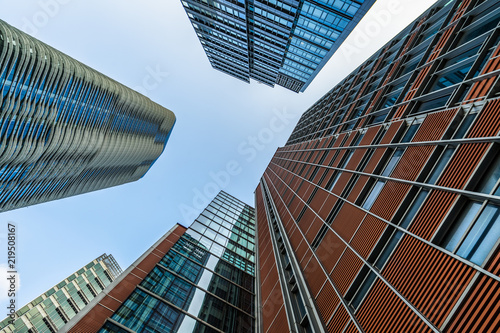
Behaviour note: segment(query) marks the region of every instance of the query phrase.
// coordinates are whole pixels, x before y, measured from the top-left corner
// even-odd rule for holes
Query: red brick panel
[[[328,321],[336,308],[340,303],[340,301],[334,290],[333,286],[327,281],[323,288],[319,293],[316,298],[316,303],[322,318],[325,323]]]
[[[371,212],[384,219],[390,220],[400,205],[407,195],[412,185],[391,181],[387,181],[383,187],[379,195],[370,209],[370,213]]]
[[[262,312],[262,319],[264,331],[266,333],[273,324],[273,323],[280,314],[280,309],[282,309],[284,305],[283,296],[281,290],[280,284],[276,282],[276,284],[270,295],[266,301],[263,301]],[[288,328],[288,325],[285,320],[283,327],[282,327],[286,332]]]
[[[368,215],[364,220],[356,233],[352,239],[351,244],[356,251],[364,258],[367,259],[373,248],[380,237],[382,233],[386,228],[387,224],[374,216]]]
[[[350,249],[346,249],[346,250],[331,274],[332,280],[341,294],[344,295],[350,285],[361,268],[363,263]]]
[[[71,333],[86,333],[97,332],[102,326],[105,323],[106,319],[112,316],[114,312],[111,311],[98,304],[83,318],[74,326],[68,331]]]
[[[408,230],[413,233],[428,240],[432,237],[442,221],[458,198],[457,194],[442,191],[434,190],[429,194],[427,199],[418,213],[415,219],[410,226]]]
[[[432,331],[402,300],[379,279],[377,279],[372,288],[358,310],[357,317],[361,326],[365,332],[375,333],[398,332],[416,332],[431,333]]]
[[[356,328],[355,324],[351,321],[344,333],[360,333],[360,331]]]
[[[310,260],[304,270],[303,269],[304,276],[308,285],[313,296],[317,295],[325,282],[327,278],[319,263],[313,255]],[[309,253],[310,255],[310,250]]]
[[[365,216],[367,214],[357,207],[347,202],[345,202],[332,224],[332,228],[347,242],[349,242],[352,236]]]
[[[344,328],[347,324],[350,319],[350,317],[347,311],[343,306],[339,306],[336,311],[330,322],[327,325],[327,331],[330,333],[342,332]]]
[[[490,77],[479,81],[473,84],[465,100],[468,104],[469,103],[477,101],[482,100],[487,96],[490,90],[494,85],[495,82],[497,78],[497,76],[493,76],[495,77]]]
[[[454,315],[449,325],[446,326],[444,332],[448,333],[459,332],[463,332],[492,333],[500,331],[500,283],[484,275],[480,275],[463,301],[459,309]],[[500,247],[485,268],[498,276],[500,275]]]
[[[316,253],[323,266],[327,272],[331,272],[346,247],[345,243],[343,243],[341,239],[330,230],[328,230],[325,235],[318,248],[316,249]]]
[[[284,306],[282,306],[279,310],[270,326],[267,330],[265,329],[264,328],[264,332],[269,333],[282,333],[287,332],[288,324],[286,313]]]
[[[427,318],[436,326],[440,327],[457,302],[471,280],[475,270],[456,259],[413,238],[405,236],[402,241],[384,269],[383,274],[391,284]]]
[[[468,138],[483,137],[495,136],[499,134],[500,128],[500,121],[498,121],[500,117],[500,99],[496,99],[488,102],[484,107],[478,117],[471,130],[467,135]]]
[[[288,325],[285,317],[283,320],[283,296],[281,290],[277,268],[271,243],[271,237],[267,217],[264,206],[264,201],[260,183],[256,190],[256,209],[259,238],[258,242],[259,250],[259,266],[261,282],[260,284],[262,304],[262,319],[264,332],[277,332],[276,328],[278,324],[287,331]]]

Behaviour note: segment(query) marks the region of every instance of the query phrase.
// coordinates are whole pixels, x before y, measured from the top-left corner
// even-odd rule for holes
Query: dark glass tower
[[[182,0],[183,5],[213,68],[246,82],[251,78],[270,86],[279,85],[296,92],[303,92],[373,4],[375,0],[242,0]]]
[[[306,331],[300,323],[305,321],[318,323],[317,332],[482,332],[500,332],[498,311],[500,302],[500,30],[500,1],[440,0],[326,94],[304,113],[285,146],[278,149],[260,181],[256,194],[259,265],[262,306],[262,332]]]
[[[220,192],[188,229],[178,225],[168,233],[129,268],[122,275],[117,281],[101,294],[82,316],[76,318],[63,327],[63,332],[137,333],[148,332],[256,332],[255,259],[255,230],[254,209],[224,192]]]
[[[0,20],[0,212],[131,182],[140,179],[149,169],[163,151],[175,121],[174,114],[140,94],[120,84],[7,24]]]

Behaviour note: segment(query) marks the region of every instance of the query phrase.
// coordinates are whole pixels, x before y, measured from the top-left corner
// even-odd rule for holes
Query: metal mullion
[[[224,332],[217,328],[211,325],[195,316],[191,314],[187,311],[173,304],[167,300],[154,293],[143,287],[139,285],[137,285],[137,289],[138,289],[147,294],[166,304],[171,307],[192,318],[217,331],[221,333],[225,333]]]
[[[244,265],[254,265],[254,269],[256,264],[238,254],[235,252],[226,248],[225,247],[226,250],[231,252],[231,254],[241,260],[246,264]],[[245,273],[250,275],[253,276],[251,273],[234,265],[230,262],[217,255],[210,253],[210,254],[231,265]],[[207,239],[209,238],[205,236],[196,230],[190,229],[191,231],[196,233],[205,238]],[[216,244],[222,247],[222,245],[212,240],[210,240],[211,242]],[[195,246],[200,247],[199,246],[188,240],[186,240]]]
[[[167,267],[160,263],[157,263],[156,266],[161,268],[165,270],[176,277],[188,283],[196,288],[217,299],[232,307],[241,312],[249,316],[253,319],[256,317],[252,315],[241,309],[235,305],[231,304],[231,303],[201,287],[188,279],[182,276],[178,275],[178,272],[176,272]],[[204,266],[201,267],[204,268]]]
[[[285,248],[291,248],[287,234],[284,229],[283,225],[277,210],[272,199],[266,180],[263,178],[262,188],[266,217],[268,221],[270,235],[275,259],[280,279],[280,286],[282,287],[283,299],[287,298],[292,315],[295,319],[301,321],[304,317],[300,318],[296,318],[296,315],[300,315],[300,313],[296,313],[293,307],[291,297],[291,291],[287,288],[289,281],[284,276],[285,269],[281,260],[278,256],[279,250],[274,229],[271,224],[269,209],[271,208],[275,214],[276,219],[280,219],[276,223],[280,232]],[[292,272],[295,277],[297,286],[299,290],[299,294],[301,298],[308,317],[311,323],[310,327],[315,332],[318,330],[323,333],[324,331],[323,325],[320,324],[321,320],[314,305],[315,303],[314,297],[306,287],[307,282],[304,277],[303,273],[300,269],[300,265],[292,248],[291,254],[289,254],[289,263],[292,268]],[[268,207],[267,201],[268,200],[272,207]],[[265,195],[266,192],[269,194],[267,200]],[[294,320],[295,326],[300,323]],[[281,279],[284,279],[283,283],[281,283]],[[288,243],[285,245],[285,240]]]
[[[206,270],[207,270],[230,283],[238,287],[243,289],[253,295],[255,295],[255,293],[238,284],[231,280],[230,280],[216,272],[206,266],[204,266],[200,263],[196,261],[177,250],[173,248],[172,248],[168,251],[171,251],[175,252],[179,255],[183,256],[186,259],[202,267]]]
[[[379,180],[390,181],[407,184],[424,188],[432,190],[438,190],[467,196],[477,200],[489,200],[497,204],[500,204],[500,197],[494,196],[490,194],[484,194],[477,192],[470,191],[435,185],[426,183],[407,180],[374,174],[353,170],[315,164],[314,163],[304,162],[286,159],[282,158],[278,158],[278,159],[301,163],[308,165],[319,166],[323,167],[328,169],[371,177]],[[271,161],[271,163],[278,165],[276,164]]]
[[[438,329],[410,302],[402,295],[399,292],[399,291],[388,282],[377,269],[366,260],[345,240],[330,226],[313,210],[311,209],[317,217],[346,245],[364,264],[368,266],[369,269],[376,274],[379,279],[385,283],[388,288],[392,291],[431,329],[436,333],[440,333],[439,329]],[[343,304],[347,308],[352,319],[354,320],[355,316],[348,308],[348,306],[342,297]],[[317,259],[315,251],[311,248],[310,244],[306,241],[310,250]],[[304,204],[310,208],[308,204],[301,199],[297,194],[297,196]],[[305,237],[301,230],[298,229],[301,234],[305,240]],[[287,206],[287,210],[291,215],[291,213]],[[294,193],[292,189],[289,187],[290,190]],[[329,276],[326,277],[329,279]]]
[[[330,147],[307,149],[288,150],[285,152],[310,152],[330,150],[354,149],[363,148],[391,148],[420,146],[439,145],[444,145],[452,144],[456,145],[460,144],[487,143],[493,142],[500,143],[500,136],[493,136],[489,137],[466,138],[454,139],[441,140],[429,141],[421,141],[417,142],[395,143],[384,144],[368,145],[356,146],[334,147],[328,148]],[[358,130],[354,130],[349,132],[350,133]],[[277,153],[280,154],[279,150]]]
[[[336,198],[349,203],[358,208],[364,212],[401,231],[405,234],[409,235],[420,241],[454,258],[471,267],[500,282],[500,277],[486,270],[480,266],[473,263],[455,254],[417,235],[412,233],[396,224],[377,215],[352,202],[346,200],[347,199],[328,191],[328,192],[336,197]],[[311,182],[296,174],[296,176],[318,187],[318,185]],[[443,189],[447,190],[448,188],[441,187],[437,186],[432,186],[431,189],[435,187],[438,189],[443,190]],[[288,171],[275,163],[271,162],[271,163],[276,165],[282,169]],[[289,186],[285,183],[286,186],[294,193],[295,193]],[[386,179],[392,180],[388,177],[385,177],[377,176]],[[462,192],[469,193],[473,193],[475,192],[463,191],[459,191]],[[414,183],[415,182],[404,181],[402,182],[409,183]],[[370,174],[361,173],[361,174],[370,176]],[[314,210],[312,211],[319,217]],[[320,218],[322,221],[326,223],[323,219]],[[496,201],[500,200],[497,197]],[[330,226],[328,227],[333,230]],[[485,197],[490,197],[489,195]],[[348,170],[350,172],[352,171]]]
[[[114,320],[110,317],[105,320],[113,324],[126,331],[130,333],[137,333],[137,332],[125,326]],[[105,324],[104,322],[104,324],[103,327]]]
[[[312,256],[313,256],[318,260],[319,266],[322,270],[325,275],[327,280],[331,285],[336,294],[340,301],[340,304],[342,304],[360,332],[364,332],[361,326],[357,321],[357,319],[354,314],[350,311],[349,307],[342,295],[333,282],[330,277],[328,273],[325,269],[321,263],[314,250],[313,250],[308,242],[306,242],[309,248],[312,252]],[[282,198],[280,197],[281,202],[284,204],[291,217],[292,215],[290,211],[289,211],[288,207],[284,202]],[[305,240],[303,232],[298,228],[297,229]],[[267,182],[263,176],[263,180],[267,187]],[[291,193],[297,194],[293,190],[289,189],[293,192]],[[274,189],[276,189],[273,183],[272,184]],[[270,200],[274,204],[274,200]]]

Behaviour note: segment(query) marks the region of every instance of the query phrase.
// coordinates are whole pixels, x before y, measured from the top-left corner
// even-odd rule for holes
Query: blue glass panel
[[[363,208],[367,210],[369,210],[380,193],[385,183],[385,181],[377,181],[373,187],[370,194],[369,195],[363,204]]]
[[[447,164],[454,152],[456,148],[457,147],[448,147],[443,153],[440,158],[438,162],[432,171],[430,175],[430,179],[426,182],[430,184],[435,184],[437,180],[441,174],[444,168]]]
[[[442,244],[443,247],[450,251],[454,251],[460,240],[468,228],[473,219],[481,207],[481,202],[471,202],[468,203],[461,215],[454,223],[448,231],[446,236]]]
[[[479,265],[482,265],[487,256],[491,251],[498,240],[500,236],[500,207],[491,204],[487,205],[462,243],[457,252],[458,255],[471,261]]]
[[[429,191],[427,190],[421,190],[413,202],[410,209],[407,212],[404,218],[400,224],[400,226],[406,229],[409,225],[411,221],[414,217],[421,206],[423,202],[427,196]]]

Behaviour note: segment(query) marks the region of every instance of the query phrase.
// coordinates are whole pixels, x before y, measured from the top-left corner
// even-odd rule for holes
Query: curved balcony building
[[[114,186],[138,180],[144,175],[163,151],[175,121],[175,115],[169,110],[155,103],[151,100],[9,25],[0,20],[0,212]]]

